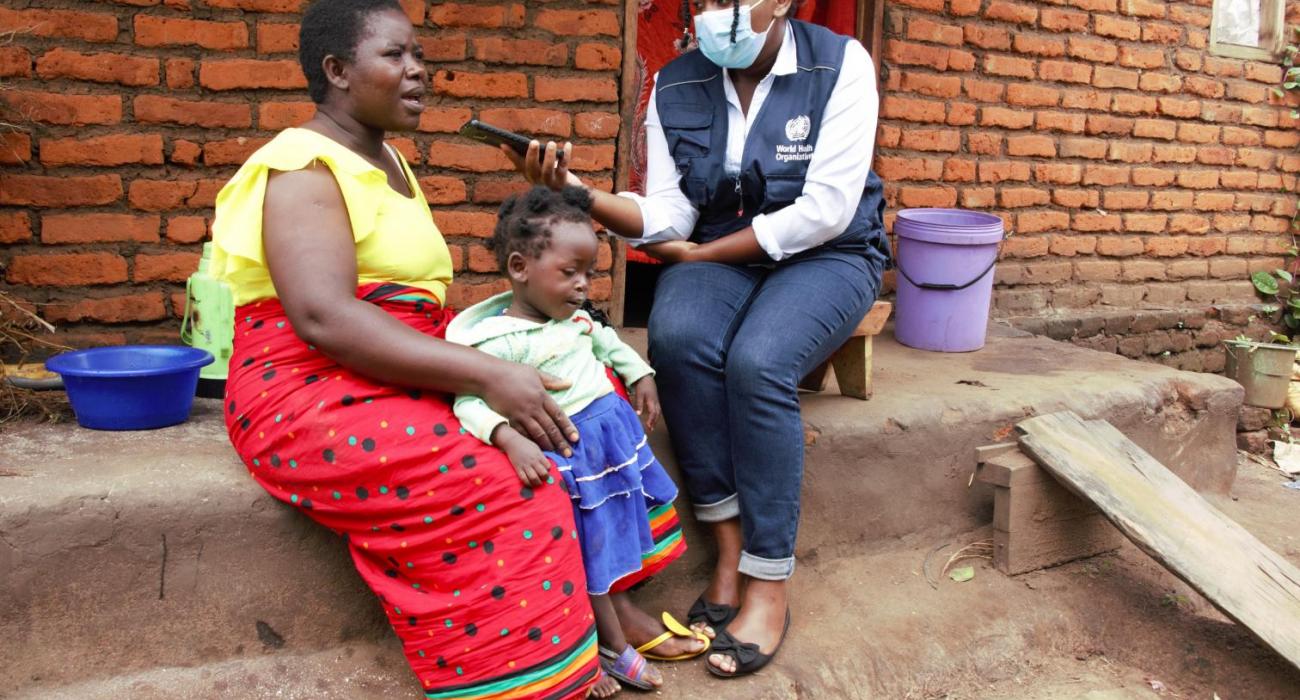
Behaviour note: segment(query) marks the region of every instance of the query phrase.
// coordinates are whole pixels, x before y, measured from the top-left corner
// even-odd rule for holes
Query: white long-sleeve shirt
[[[752,225],[760,247],[774,260],[780,260],[833,239],[847,228],[859,203],[870,167],[877,125],[879,103],[873,63],[865,48],[855,39],[847,44],[840,73],[827,103],[816,148],[809,162],[803,191],[789,207],[753,218]],[[680,179],[659,119],[656,101],[652,96],[646,116],[647,159],[646,194],[618,193],[639,203],[644,225],[641,239],[626,239],[635,246],[660,241],[688,239],[700,215],[679,187]],[[772,70],[757,85],[747,113],[743,110],[728,71],[723,70],[723,82],[728,108],[728,138],[724,168],[729,175],[738,175],[748,133],[771,89],[775,76],[797,73],[798,68],[794,32],[788,27]]]

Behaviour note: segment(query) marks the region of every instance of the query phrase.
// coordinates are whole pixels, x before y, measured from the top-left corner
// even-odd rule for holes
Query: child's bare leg
[[[596,623],[599,643],[601,647],[620,655],[629,645],[610,595],[589,595]],[[663,682],[662,676],[658,670],[652,666],[646,665],[643,679],[658,688]],[[598,697],[608,697],[597,694],[594,689],[592,693]],[[607,682],[603,679],[597,686],[598,690],[601,683]]]
[[[633,647],[638,647],[661,635],[665,630],[661,621],[645,612],[632,601],[626,593],[616,593],[609,596],[618,618],[625,638]],[[704,648],[706,642],[697,638],[671,637],[648,651],[658,656],[670,657],[699,652]]]

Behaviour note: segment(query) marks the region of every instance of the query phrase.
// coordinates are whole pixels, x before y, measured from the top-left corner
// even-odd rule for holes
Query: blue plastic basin
[[[78,422],[83,427],[100,430],[135,430],[159,428],[181,423],[188,419],[199,376],[199,369],[215,360],[206,350],[182,346],[138,345],[87,349],[60,354],[46,361],[46,368],[61,375]]]

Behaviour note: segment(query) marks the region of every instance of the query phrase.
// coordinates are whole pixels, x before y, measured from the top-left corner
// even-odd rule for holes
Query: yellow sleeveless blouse
[[[217,195],[210,272],[231,287],[235,305],[277,296],[266,265],[263,244],[263,205],[269,171],[295,171],[317,161],[325,163],[334,175],[345,202],[356,247],[358,285],[373,282],[395,282],[427,290],[443,301],[453,274],[449,249],[432,219],[427,203],[408,164],[394,149],[386,149],[396,154],[413,196],[407,197],[390,188],[384,172],[337,142],[312,130],[292,128],[283,131],[251,156]]]

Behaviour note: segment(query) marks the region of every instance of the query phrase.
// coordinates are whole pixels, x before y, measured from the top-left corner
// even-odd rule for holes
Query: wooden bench
[[[848,340],[828,359],[808,374],[800,384],[801,389],[817,392],[825,390],[829,379],[829,370],[833,368],[841,394],[864,400],[872,397],[872,338],[880,333],[892,310],[892,303],[877,301],[862,319]]]

